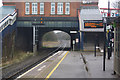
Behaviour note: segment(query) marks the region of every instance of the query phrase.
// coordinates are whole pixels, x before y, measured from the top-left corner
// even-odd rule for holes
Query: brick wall
[[[40,3],[38,3],[38,14],[36,15],[37,14],[33,15],[32,12],[32,3],[30,3],[30,14],[29,15],[25,15],[25,2],[13,2],[10,4],[6,4],[6,2],[4,2],[3,1],[4,6],[16,6],[16,9],[18,9],[18,17],[40,17],[38,16],[45,17],[77,17],[77,9],[81,7],[79,6],[84,6],[79,2],[70,2],[70,15],[66,15],[65,12],[65,3],[63,3],[63,14],[62,15],[58,15],[57,12],[57,1],[55,4],[55,14],[53,15],[51,15],[51,2],[44,2],[44,15],[40,15]],[[97,7],[97,4],[93,4],[96,5]],[[7,3],[11,3],[9,2],[7,2]],[[87,4],[86,6],[88,6]]]

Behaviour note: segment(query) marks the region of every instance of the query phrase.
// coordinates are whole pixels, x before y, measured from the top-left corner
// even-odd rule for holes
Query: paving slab
[[[54,72],[51,76],[50,78],[88,78],[89,77],[87,71],[85,70],[85,66],[82,59],[81,54],[77,52],[71,52],[73,51],[69,52],[67,56],[65,58],[61,63],[59,66]]]
[[[86,61],[86,65],[88,69],[88,72],[90,76],[90,78],[117,78],[117,76],[116,75],[112,75],[114,70],[114,66],[113,68],[114,64],[114,61],[113,54],[110,60],[107,59],[107,55],[106,58],[105,71],[103,71],[103,53],[97,52],[97,56],[95,58],[94,53],[95,52],[81,52],[83,55]]]
[[[118,76],[114,75],[112,75],[114,67],[113,69],[113,55],[110,60],[107,60],[106,58],[106,71],[103,71],[103,58],[102,54],[104,53],[100,53],[98,52],[96,57],[94,57],[94,52],[79,52],[81,51],[76,52],[70,51],[68,54],[58,67],[53,73],[50,77],[51,78],[118,78]],[[83,59],[84,56],[84,61]],[[82,56],[83,54],[83,58]]]

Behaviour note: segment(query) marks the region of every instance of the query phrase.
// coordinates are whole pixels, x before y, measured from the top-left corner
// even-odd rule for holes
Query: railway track
[[[40,63],[52,55],[56,52],[59,51],[63,51],[65,49],[66,45],[65,43],[64,45],[62,45],[54,50],[52,51],[47,55],[41,59],[37,61],[32,64],[29,65],[18,71],[12,74],[6,78],[2,78],[2,80],[12,80],[16,79],[16,78],[30,69],[34,67],[38,64]]]

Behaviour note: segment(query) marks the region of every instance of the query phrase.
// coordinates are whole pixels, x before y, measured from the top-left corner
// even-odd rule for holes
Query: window
[[[58,3],[57,8],[57,14],[63,14],[63,3]]]
[[[32,3],[32,14],[37,14],[37,3]]]
[[[70,3],[66,3],[65,6],[65,14],[70,14]]]
[[[25,14],[29,14],[29,7],[30,7],[29,3],[25,3]]]
[[[55,3],[51,3],[51,14],[55,14]]]
[[[40,3],[40,14],[44,14],[44,3]]]

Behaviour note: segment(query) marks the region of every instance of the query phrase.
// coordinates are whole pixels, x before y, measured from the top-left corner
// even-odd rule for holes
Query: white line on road
[[[45,60],[36,66],[26,72],[21,75],[17,77],[17,79],[22,77],[28,73],[42,64],[57,54],[56,52],[55,54],[49,57]]]
[[[42,67],[37,70],[40,71],[47,66],[45,65],[43,66]]]

